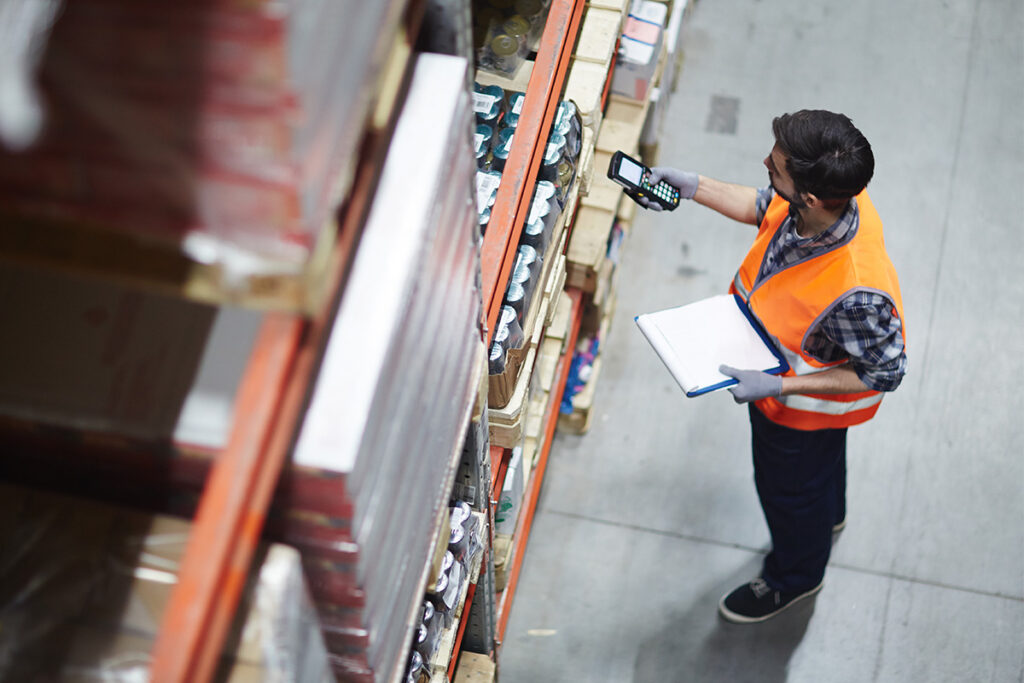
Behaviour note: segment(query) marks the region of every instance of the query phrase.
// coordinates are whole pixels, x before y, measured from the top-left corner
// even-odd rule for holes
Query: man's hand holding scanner
[[[651,167],[647,181],[649,185],[654,186],[663,181],[677,188],[682,199],[693,199],[697,191],[700,176],[696,173],[683,171],[668,167]],[[636,202],[648,210],[663,211],[663,207],[646,197],[635,197]]]

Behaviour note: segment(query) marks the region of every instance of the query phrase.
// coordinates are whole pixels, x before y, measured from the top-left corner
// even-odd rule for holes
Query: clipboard
[[[724,364],[740,369],[753,369],[779,375],[789,369],[788,363],[750,312],[746,304],[738,295],[726,293],[681,306],[636,316],[634,321],[688,398],[737,385],[737,380],[719,372],[718,367]]]

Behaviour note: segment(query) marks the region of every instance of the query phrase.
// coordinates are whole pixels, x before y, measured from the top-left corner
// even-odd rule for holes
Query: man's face
[[[794,182],[786,169],[786,156],[781,150],[777,143],[763,162],[768,170],[769,178],[771,186],[776,193],[791,204],[791,207],[796,209],[805,208],[806,204],[800,195],[796,190]]]

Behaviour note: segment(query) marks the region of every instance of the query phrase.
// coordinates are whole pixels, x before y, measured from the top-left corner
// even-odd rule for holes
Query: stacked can
[[[511,76],[522,64],[542,34],[547,18],[550,0],[476,0],[473,7],[474,23],[474,43],[477,49],[477,66],[484,70]]]
[[[517,310],[522,310],[524,290],[518,284],[512,298],[518,303],[514,305],[509,302],[509,292],[506,293],[506,301],[500,312],[496,331],[489,356],[489,374],[499,374],[504,371],[508,350],[521,347],[525,339],[520,316]]]

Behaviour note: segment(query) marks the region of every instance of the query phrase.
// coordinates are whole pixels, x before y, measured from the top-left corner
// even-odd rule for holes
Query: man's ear
[[[801,192],[800,197],[808,208],[822,208],[823,202],[813,194],[809,192]]]

